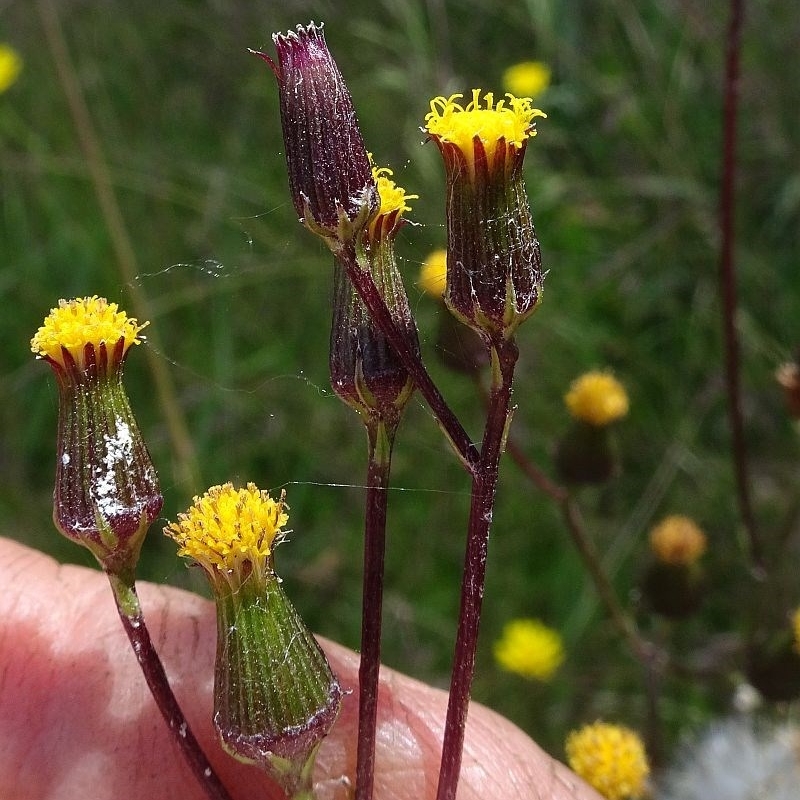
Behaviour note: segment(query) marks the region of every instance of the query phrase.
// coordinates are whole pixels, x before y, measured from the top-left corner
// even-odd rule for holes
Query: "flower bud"
[[[389,424],[396,424],[414,389],[410,376],[384,335],[374,323],[366,307],[347,276],[345,266],[336,259],[334,275],[334,306],[330,346],[330,362],[331,385],[337,395],[366,419],[374,416]],[[402,214],[409,209],[407,201],[417,196],[408,194],[390,179],[391,172],[384,168],[373,170],[381,207],[366,229],[364,239],[369,269],[392,317],[409,342],[413,351],[419,353],[417,332],[394,254],[394,239],[403,222]]]
[[[277,51],[277,61],[262,52],[256,52],[272,69],[278,81],[280,110],[290,190],[294,206],[300,218],[311,230],[324,238],[334,252],[344,243],[358,237],[378,207],[378,196],[369,159],[357,121],[351,97],[340,72],[327,47],[322,27],[312,23],[305,27],[298,25],[296,31],[272,35]]]
[[[59,531],[69,538],[87,547],[110,574],[134,569],[146,531],[160,512],[163,501],[154,467],[137,425],[122,383],[123,365],[130,346],[141,341],[139,334],[144,327],[104,299],[94,296],[58,302],[31,341],[31,350],[51,365],[58,381],[59,399],[56,482],[54,496],[54,521]]]
[[[511,338],[520,323],[534,311],[540,301],[543,276],[539,243],[535,233],[522,174],[522,164],[528,139],[535,134],[534,117],[546,115],[530,106],[530,99],[510,96],[495,103],[492,93],[486,93],[481,101],[480,90],[474,89],[471,102],[464,106],[456,102],[462,95],[434,98],[426,121],[426,129],[443,156],[447,183],[447,287],[444,300],[456,316],[485,336]]]
[[[179,555],[187,556],[204,569],[213,591],[217,614],[217,648],[214,690],[214,723],[223,747],[238,760],[258,765],[282,786],[290,797],[310,797],[313,766],[318,746],[330,730],[340,710],[342,692],[322,650],[287,597],[274,570],[274,547],[284,539],[283,527],[289,519],[283,496],[277,501],[251,483],[237,491],[230,483],[210,488],[204,496],[194,498],[193,506],[164,531],[179,543]]]

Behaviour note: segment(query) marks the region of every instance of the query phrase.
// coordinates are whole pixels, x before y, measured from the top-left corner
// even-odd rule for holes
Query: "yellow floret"
[[[387,167],[377,168],[373,166],[373,177],[376,182],[380,201],[379,215],[385,215],[397,210],[400,214],[412,210],[406,201],[413,199],[418,199],[419,195],[406,193],[405,189],[397,185],[391,178],[393,171]]]
[[[431,252],[422,264],[417,284],[425,293],[437,299],[441,299],[444,294],[446,287],[447,259],[447,251],[444,249],[438,249]]]
[[[565,656],[561,637],[557,632],[534,619],[519,619],[511,621],[505,625],[502,636],[494,645],[495,659],[502,668],[527,678],[545,681],[549,679],[562,663]]]
[[[705,552],[707,545],[706,536],[693,520],[688,517],[680,515],[672,515],[663,519],[650,533],[650,547],[657,559],[662,563],[676,565],[689,565],[695,562]]]
[[[502,77],[504,88],[513,95],[533,98],[547,89],[550,83],[551,73],[549,66],[539,61],[526,61],[512,65],[505,70]]]
[[[621,383],[610,372],[592,371],[579,377],[571,384],[569,392],[565,396],[564,400],[571,415],[577,419],[596,426],[603,426],[623,417],[628,413],[629,403],[627,394]]]
[[[5,44],[0,44],[0,93],[4,92],[14,84],[18,77],[22,69],[22,59],[15,49]]]
[[[114,303],[110,303],[104,298],[94,296],[60,301],[58,307],[52,309],[31,341],[31,350],[40,357],[47,357],[64,366],[63,348],[67,350],[80,368],[84,367],[84,349],[88,343],[97,348],[103,342],[110,351],[120,339],[124,339],[122,354],[132,345],[141,343],[139,332],[150,323],[139,324],[135,318],[131,318]]]
[[[456,102],[464,96],[456,93],[448,98],[440,96],[431,100],[430,111],[425,118],[427,132],[441,140],[453,143],[463,152],[469,163],[473,163],[474,137],[478,136],[490,158],[498,141],[503,138],[506,143],[519,148],[525,140],[537,134],[532,122],[535,117],[547,117],[542,111],[531,106],[531,99],[527,97],[517,97],[509,93],[506,98],[495,102],[492,92],[485,93],[481,102],[480,89],[473,89],[471,101],[465,105]]]
[[[608,800],[634,800],[641,797],[645,791],[647,778],[650,771],[643,743],[635,732],[625,727],[598,721],[570,733],[566,742],[566,754],[569,765],[575,772]]]
[[[287,507],[284,501],[285,492],[277,502],[264,490],[260,490],[252,483],[241,489],[235,489],[231,483],[211,487],[203,496],[194,498],[193,505],[186,513],[179,514],[177,522],[170,523],[164,531],[180,545],[178,553],[194,560],[209,572],[238,573],[246,563],[258,573],[270,569],[269,560],[274,547],[282,537],[281,529],[288,520]]]

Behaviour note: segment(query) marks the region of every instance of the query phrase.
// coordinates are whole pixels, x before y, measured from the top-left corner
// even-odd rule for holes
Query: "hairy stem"
[[[369,441],[369,458],[367,474],[362,610],[361,651],[359,671],[359,707],[355,800],[371,800],[373,794],[379,675],[381,655],[381,628],[386,524],[389,476],[391,465],[391,455],[396,426],[388,426],[382,422],[370,421],[367,425]]]
[[[230,796],[199,745],[172,691],[162,663],[152,644],[143,616],[133,580],[127,580],[119,576],[107,573],[113,592],[119,616],[151,693],[175,741],[183,754],[190,768],[210,800],[231,800]]]
[[[519,351],[514,341],[501,340],[494,343],[492,349],[492,385],[479,461],[473,479],[458,625],[437,793],[437,800],[454,800],[460,772],[467,715],[474,669],[484,588],[489,538],[502,449],[509,421],[513,375]]]

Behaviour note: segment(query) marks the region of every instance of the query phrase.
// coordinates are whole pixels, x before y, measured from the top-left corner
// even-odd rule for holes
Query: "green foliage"
[[[675,644],[690,660],[716,637],[757,626],[764,603],[749,576],[734,494],[722,374],[716,214],[721,134],[721,83],[726,5],[624,0],[609,4],[537,2],[298,2],[285,5],[177,0],[153,5],[60,3],[64,35],[136,256],[136,285],[146,295],[155,357],[165,363],[201,467],[197,484],[187,485],[142,347],[130,353],[126,385],[162,480],[170,520],[209,485],[227,480],[286,490],[294,533],[277,554],[289,593],[313,628],[354,648],[358,644],[365,439],[362,427],[326,386],[331,257],[296,221],[286,185],[274,79],[245,48],[271,50],[270,33],[322,18],[331,49],[351,89],[367,145],[409,191],[422,195],[397,246],[428,363],[453,406],[477,437],[483,417],[474,387],[435,362],[436,307],[412,285],[428,249],[444,245],[442,169],[436,152],[419,131],[430,97],[478,86],[499,91],[501,71],[514,61],[537,58],[553,66],[553,86],[536,102],[549,114],[527,151],[526,176],[548,276],[541,310],[521,328],[514,437],[548,474],[555,442],[569,424],[561,399],[570,381],[588,368],[610,366],[630,391],[631,415],[617,427],[624,471],[609,487],[579,493],[588,526],[620,595],[655,636],[669,633],[637,606],[636,585],[647,559],[646,531],[662,514],[693,515],[709,534],[710,597],[701,617],[682,624]],[[97,166],[82,148],[63,88],[64,68],[55,62],[37,15],[18,2],[0,15],[3,35],[26,60],[20,79],[0,99],[0,342],[0,530],[65,560],[89,562],[52,530],[51,509],[56,397],[49,371],[28,352],[28,340],[57,298],[100,293],[130,309],[131,285],[120,272],[110,219],[99,205],[91,175]],[[757,511],[765,536],[781,539],[786,574],[769,609],[772,623],[800,600],[790,568],[798,550],[797,438],[784,412],[772,371],[797,348],[800,299],[797,287],[800,197],[796,13],[775,0],[754,5],[745,27],[737,220],[744,401]],[[602,715],[642,727],[647,708],[639,668],[605,616],[555,507],[506,460],[496,504],[475,696],[509,715],[558,756],[567,728]],[[398,436],[389,509],[385,655],[388,664],[445,687],[451,658],[469,486],[426,409],[413,401]],[[491,643],[508,617],[540,617],[564,636],[568,659],[551,684],[533,687],[492,664]],[[671,678],[665,687],[664,713],[670,737],[729,706],[731,685],[725,676],[706,685]],[[198,587],[155,524],[144,550],[141,577]]]

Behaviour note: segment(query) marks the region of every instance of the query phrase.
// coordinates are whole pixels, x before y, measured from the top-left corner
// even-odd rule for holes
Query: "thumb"
[[[96,570],[61,564],[21,544],[0,539],[0,796],[26,800],[69,800],[85,796],[100,800],[115,800],[123,796],[165,800],[201,800],[205,796],[184,763],[148,691],[117,615],[106,577]],[[238,763],[221,750],[211,723],[216,624],[212,603],[186,591],[144,583],[138,585],[146,622],[177,697],[194,732],[233,798],[281,798],[281,793],[257,768]],[[597,795],[504,718],[475,703],[470,708],[458,800],[596,800]],[[447,695],[387,668],[382,668],[376,757],[375,800],[430,800],[434,798]],[[351,795],[343,776],[354,780],[357,721],[357,655],[334,643],[321,641],[347,694],[340,718],[320,749],[315,775],[319,800],[345,800]]]

